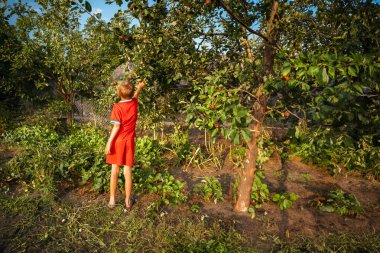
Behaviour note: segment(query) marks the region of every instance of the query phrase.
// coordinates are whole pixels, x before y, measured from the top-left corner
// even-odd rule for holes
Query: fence
[[[100,127],[104,129],[108,128],[110,124],[109,122],[110,122],[111,107],[106,109],[101,109],[103,110],[98,109],[96,105],[96,101],[90,100],[86,98],[81,97],[74,100],[74,121],[84,123],[91,122],[95,125]]]

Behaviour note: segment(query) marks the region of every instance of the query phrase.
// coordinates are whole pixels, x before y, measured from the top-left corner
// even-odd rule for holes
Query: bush
[[[45,126],[22,126],[14,130],[7,133],[4,138],[5,143],[12,146],[17,147],[19,151],[9,164],[10,174],[25,181],[38,191],[55,193],[55,181],[64,178],[70,180],[82,177],[83,181],[92,180],[96,190],[101,191],[107,188],[109,179],[107,176],[109,169],[105,163],[103,151],[105,144],[105,134],[100,130],[89,125],[77,126],[70,127],[68,136],[58,134],[53,130]]]
[[[58,134],[53,130],[45,126],[22,126],[8,132],[4,136],[4,142],[8,145],[13,147],[18,146],[26,149],[34,147],[38,147],[42,145],[53,145],[57,144],[60,138]]]
[[[301,156],[305,162],[310,161],[319,166],[324,166],[330,169],[333,174],[341,172],[342,168],[353,171],[359,171],[364,175],[372,176],[379,180],[380,176],[380,147],[373,145],[373,136],[362,136],[359,141],[355,141],[349,136],[345,134],[338,134],[327,128],[325,129],[319,128],[314,130],[308,129],[303,130],[299,127],[296,127],[294,131],[292,132],[290,148],[295,154]]]

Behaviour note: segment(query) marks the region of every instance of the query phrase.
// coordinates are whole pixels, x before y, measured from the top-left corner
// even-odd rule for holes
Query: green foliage
[[[5,143],[11,146],[17,146],[28,147],[32,148],[37,147],[44,145],[53,145],[58,143],[59,139],[59,135],[53,130],[49,128],[41,126],[22,126],[6,133],[4,139]]]
[[[103,151],[105,144],[105,135],[102,131],[91,126],[74,126],[70,127],[68,136],[61,136],[52,129],[42,126],[22,126],[14,130],[7,133],[4,138],[5,143],[16,147],[21,150],[16,155],[9,163],[11,172],[14,177],[20,178],[31,184],[32,188],[45,192],[49,192],[54,193],[56,181],[63,178],[70,180],[81,177],[85,181],[91,180],[95,189],[101,191],[108,189],[109,181],[109,168],[104,162],[104,156]]]
[[[281,193],[275,193],[272,199],[280,208],[282,210],[289,208],[293,206],[293,201],[297,200],[298,199],[298,195],[294,193],[290,193],[285,192]]]
[[[340,189],[336,190],[331,190],[328,194],[326,198],[325,197],[319,198],[310,202],[309,204],[318,208],[322,211],[327,212],[332,212],[336,213],[340,215],[356,215],[363,211],[361,207],[360,203],[357,199],[353,193],[347,193]]]
[[[26,126],[22,126],[6,133],[4,141],[7,145],[20,148],[19,152],[17,154],[9,163],[11,177],[20,179],[30,183],[31,188],[35,189],[47,194],[55,192],[55,181],[58,175],[55,170],[56,168],[56,161],[61,158],[59,153],[55,151],[60,139],[57,133],[50,129],[45,127],[37,126],[30,127]]]
[[[71,110],[71,106],[66,104],[63,101],[57,100],[46,101],[43,107],[36,110],[30,115],[26,115],[24,123],[29,126],[41,126],[52,129],[57,130],[61,130],[61,132],[65,132],[67,130],[65,126],[66,126],[66,120]]]
[[[242,146],[243,147],[236,147],[233,149],[231,149],[231,151],[229,155],[229,157],[231,161],[235,166],[239,167],[243,167],[243,162],[246,152],[246,147]]]
[[[249,141],[251,137],[251,134],[248,127],[251,121],[248,108],[246,108],[239,102],[238,89],[229,89],[224,86],[226,79],[225,75],[226,69],[224,69],[205,78],[205,83],[201,86],[194,86],[194,93],[196,94],[191,97],[190,102],[187,106],[187,121],[192,125],[210,132],[211,137],[214,141],[218,134],[221,134],[228,139],[232,140],[233,144],[238,144],[243,141]]]
[[[273,152],[274,151],[270,148],[273,144],[270,137],[265,135],[265,133],[261,135],[260,135],[257,140],[258,154],[258,156],[256,160],[256,165],[259,167],[257,168],[261,168],[264,163],[268,161],[271,156]]]
[[[154,140],[147,136],[145,136],[141,138],[137,138],[136,142],[136,146],[135,159],[139,165],[140,165],[144,168],[155,167],[153,168],[158,167],[162,165],[162,161],[161,157],[162,153],[162,148],[157,140]]]
[[[118,206],[110,212],[107,207],[91,202],[71,204],[63,201],[46,200],[39,195],[25,194],[13,197],[0,192],[0,211],[7,223],[1,227],[3,237],[8,238],[7,243],[2,245],[5,252],[17,251],[26,252],[37,252],[41,251],[52,252],[59,250],[64,252],[73,251],[89,252],[98,251],[109,251],[124,252],[127,246],[130,252],[160,252],[165,251],[174,252],[251,252],[253,248],[241,243],[245,242],[243,235],[219,222],[212,220],[202,220],[192,215],[178,215],[178,212],[171,212],[161,217],[153,219],[149,218],[149,211],[142,209],[134,209],[126,215],[122,207]]]
[[[349,136],[345,134],[339,134],[329,129],[318,128],[313,130],[296,127],[294,133],[293,131],[294,136],[290,145],[290,149],[306,161],[311,161],[317,165],[327,167],[335,174],[341,172],[342,168],[353,171],[358,170],[364,175],[373,176],[371,177],[379,178],[380,172],[380,147],[373,145],[375,138],[370,136],[363,136],[360,140],[356,142]]]
[[[191,158],[192,150],[192,146],[189,141],[189,135],[188,130],[184,131],[181,131],[179,127],[174,127],[174,132],[175,133],[169,134],[168,139],[169,140],[171,149],[174,151],[177,159],[177,164],[180,165],[187,161]]]
[[[306,172],[304,173],[300,173],[301,176],[307,181],[309,181],[311,178],[310,174]]]
[[[190,210],[194,213],[199,213],[200,211],[200,206],[199,205],[195,205],[195,204],[191,206]]]
[[[61,163],[59,169],[70,173],[66,176],[74,175],[81,176],[84,182],[91,181],[93,184],[94,189],[100,192],[109,190],[109,181],[111,169],[110,166],[105,163],[104,149],[106,141],[106,136],[104,132],[99,129],[89,125],[87,126],[74,126],[70,128],[70,133],[62,143],[62,146],[66,148],[66,155],[68,159]],[[119,184],[121,184],[121,178],[119,178]]]
[[[170,205],[175,206],[179,205],[187,200],[187,196],[183,193],[185,185],[185,183],[175,179],[167,170],[157,171],[152,168],[148,168],[134,167],[132,175],[134,186],[136,192],[142,192],[155,193],[161,195],[161,201],[166,205]]]
[[[269,194],[269,190],[266,184],[261,181],[265,179],[265,176],[262,171],[256,171],[255,173],[254,180],[251,191],[251,202],[253,202],[254,208],[259,208],[264,203],[270,200]]]
[[[219,201],[223,201],[224,200],[223,196],[223,192],[221,184],[217,178],[213,177],[205,177],[201,182],[201,183],[195,185],[193,191],[194,189],[194,192],[202,194],[204,199],[207,201],[213,200],[215,204]]]

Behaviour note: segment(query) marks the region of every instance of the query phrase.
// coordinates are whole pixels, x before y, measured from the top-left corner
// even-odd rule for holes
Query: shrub
[[[9,162],[10,173],[30,184],[34,189],[45,192],[55,192],[55,182],[60,179],[65,178],[69,180],[82,177],[84,181],[91,180],[94,184],[94,188],[99,191],[107,189],[109,178],[107,175],[109,169],[105,163],[103,151],[105,144],[105,134],[100,130],[89,125],[74,126],[69,129],[69,134],[61,136],[53,130],[45,126],[22,126],[6,134],[4,139],[5,143],[18,147],[19,151],[13,159]]]
[[[351,137],[345,134],[339,134],[334,132],[327,128],[325,129],[319,128],[314,130],[308,129],[303,130],[299,127],[296,127],[294,131],[292,132],[290,148],[295,154],[301,156],[305,162],[310,161],[319,166],[324,166],[330,169],[333,174],[339,173],[343,167],[348,170],[355,171],[359,171],[364,175],[372,176],[376,178],[380,178],[380,146],[374,146],[373,136],[363,136],[358,141],[354,141]]]

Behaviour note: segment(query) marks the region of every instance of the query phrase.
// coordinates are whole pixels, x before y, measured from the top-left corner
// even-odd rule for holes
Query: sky
[[[111,4],[107,4],[106,5],[105,0],[89,0],[88,2],[91,4],[92,8],[92,13],[94,14],[101,13],[102,15],[102,19],[106,21],[109,21],[114,15],[120,9],[124,10],[127,9],[127,5],[125,1],[123,1],[123,5],[119,7],[116,3]],[[21,0],[22,3],[27,3],[34,8],[38,9],[38,4],[33,0]],[[81,19],[81,23],[84,24],[89,17],[89,14],[86,13],[82,15]],[[16,3],[19,1],[17,0],[8,0],[7,3],[10,4]],[[12,20],[9,21],[12,23]]]

